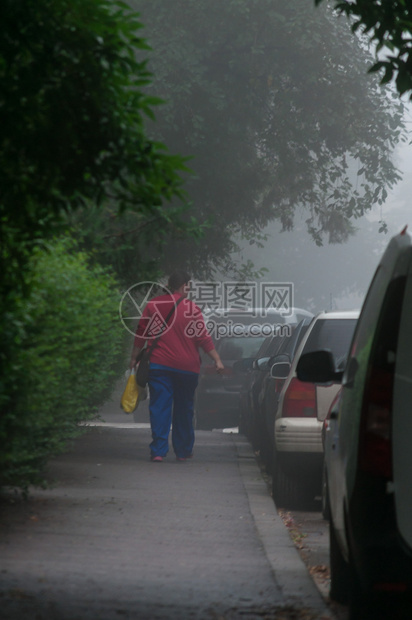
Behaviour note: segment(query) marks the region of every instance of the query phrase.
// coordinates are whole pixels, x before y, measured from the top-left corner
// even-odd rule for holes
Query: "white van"
[[[325,434],[325,458],[330,516],[331,597],[350,606],[350,619],[412,618],[412,251],[411,240],[405,230],[391,240],[379,264],[367,294],[353,338],[347,363],[343,374],[336,371],[327,351],[316,351],[301,358],[296,373],[301,380],[320,382],[342,381],[342,388],[338,400],[331,409],[328,429]]]

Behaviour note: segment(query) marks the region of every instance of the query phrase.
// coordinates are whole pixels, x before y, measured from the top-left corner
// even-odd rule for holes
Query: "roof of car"
[[[214,308],[209,310],[205,309],[202,311],[205,320],[218,321],[226,321],[231,320],[241,324],[273,323],[275,321],[279,324],[295,324],[304,318],[311,319],[314,315],[313,313],[304,309],[295,307],[290,307],[283,312],[281,310],[273,308],[262,308],[257,307],[244,309],[236,308]]]
[[[315,320],[322,319],[349,319],[353,318],[357,319],[361,311],[357,309],[358,310],[335,311],[322,311],[317,314],[314,318]]]

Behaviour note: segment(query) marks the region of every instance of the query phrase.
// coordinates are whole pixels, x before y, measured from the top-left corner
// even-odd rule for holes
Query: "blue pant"
[[[150,402],[149,406],[152,435],[152,441],[150,445],[151,456],[166,456],[169,448],[168,441],[170,430],[172,423],[172,443],[175,454],[180,458],[187,458],[192,454],[194,442],[193,416],[194,410],[194,396],[198,381],[198,375],[163,369],[150,369],[149,379]]]

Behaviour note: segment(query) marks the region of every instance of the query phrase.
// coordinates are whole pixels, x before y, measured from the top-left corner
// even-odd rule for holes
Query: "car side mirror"
[[[264,358],[255,359],[253,362],[252,368],[255,370],[263,371],[267,371],[269,368],[268,364],[270,359],[270,357],[262,357]]]
[[[336,371],[333,355],[330,350],[318,350],[302,355],[299,360],[296,369],[297,378],[301,381],[315,383],[322,383],[341,382],[343,374],[343,371]]]
[[[290,370],[291,366],[290,362],[284,362],[280,361],[274,363],[271,368],[271,377],[275,379],[285,379],[288,377]]]

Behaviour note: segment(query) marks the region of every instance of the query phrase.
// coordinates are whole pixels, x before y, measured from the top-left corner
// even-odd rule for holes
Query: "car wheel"
[[[247,437],[246,429],[245,426],[245,422],[244,424],[242,413],[240,413],[239,418],[239,434],[243,435]]]
[[[323,461],[322,474],[322,486],[321,495],[322,499],[321,500],[322,504],[321,507],[322,515],[325,520],[330,520],[329,500],[329,496],[326,465]]]
[[[279,457],[275,455],[272,468],[272,488],[273,498],[277,508],[293,509],[298,510],[306,508],[308,499],[307,494],[307,490],[302,482],[298,477],[285,472],[283,468]]]
[[[330,598],[341,604],[348,605],[348,620],[385,620],[389,617],[394,620],[401,617],[397,615],[393,600],[388,607],[388,600],[385,596],[379,597],[376,594],[361,587],[351,557],[347,563],[340,549],[332,519],[329,505],[330,523],[330,591]]]
[[[350,593],[348,615],[349,620],[375,620],[379,618],[388,617],[386,616],[382,616],[377,613],[376,605],[366,597],[356,585],[352,583]],[[395,616],[390,616],[395,620]]]
[[[239,417],[239,433],[249,438],[248,419],[245,405],[244,404],[240,406]]]
[[[260,451],[259,440],[259,435],[257,426],[257,422],[255,412],[252,412],[249,422],[248,429],[248,438],[252,446],[255,451]]]
[[[411,600],[406,599],[401,595],[391,595],[388,593],[378,593],[367,590],[362,590],[358,584],[352,584],[352,589],[350,594],[348,614],[349,620],[386,620],[390,617],[390,620],[409,620],[411,617]]]
[[[343,556],[337,540],[332,518],[330,518],[329,536],[330,540],[330,576],[331,580],[330,587],[330,597],[334,600],[342,604],[347,604],[349,600],[349,593],[351,589],[351,582],[349,565]]]
[[[392,597],[389,593],[381,592],[376,592],[361,584],[357,576],[351,556],[349,559],[349,578],[350,578],[348,614],[349,620],[387,620],[388,617],[392,620],[405,620],[410,618],[410,612],[406,617],[404,614],[404,601],[399,600],[399,596]]]
[[[259,445],[260,453],[261,457],[267,471],[269,472],[273,470],[273,444],[270,439],[268,434],[263,427],[261,423]]]
[[[404,617],[400,610],[396,608],[395,600],[392,601],[383,595],[377,596],[377,594],[367,590],[362,589],[353,573],[351,573],[351,579],[349,601],[349,620],[381,620],[389,618],[396,620]]]
[[[283,478],[283,472],[279,471],[278,463],[274,463],[272,470],[272,493],[273,499],[277,508],[285,507],[285,484]]]

